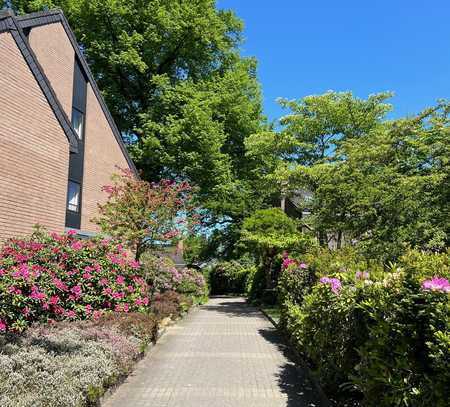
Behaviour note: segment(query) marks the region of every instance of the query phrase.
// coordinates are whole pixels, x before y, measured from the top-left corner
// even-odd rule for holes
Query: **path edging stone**
[[[167,332],[168,328],[174,325],[179,321],[185,318],[189,314],[195,311],[199,306],[198,304],[194,305],[186,311],[182,312],[179,317],[174,319],[170,318],[170,320],[163,327],[159,327],[154,341],[149,343],[146,347],[138,356],[133,366],[129,372],[120,375],[114,383],[106,389],[102,395],[98,399],[94,401],[88,402],[88,406],[101,407],[115,392],[135,370],[138,363],[152,352],[155,346],[160,340]]]
[[[319,395],[324,406],[331,407],[331,403],[311,370],[300,353],[298,352],[291,339],[280,327],[279,323],[276,322],[262,307],[258,307],[261,312],[270,323],[280,332],[284,339],[290,351],[294,357],[294,361],[298,368],[303,369],[306,373],[308,378],[311,382],[315,389]]]

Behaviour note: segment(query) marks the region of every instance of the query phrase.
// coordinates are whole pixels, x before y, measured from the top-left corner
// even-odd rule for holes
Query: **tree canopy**
[[[40,10],[45,6],[51,8],[58,7],[63,10],[73,30],[117,124],[120,128],[135,162],[143,177],[148,180],[169,179],[184,180],[199,187],[199,194],[204,208],[208,210],[213,218],[241,219],[244,213],[251,213],[257,206],[263,194],[252,186],[254,178],[250,162],[245,159],[245,140],[264,126],[259,83],[256,76],[256,61],[251,58],[243,58],[239,52],[242,36],[243,23],[232,11],[217,9],[215,0],[148,0],[12,0],[13,6],[21,13]]]

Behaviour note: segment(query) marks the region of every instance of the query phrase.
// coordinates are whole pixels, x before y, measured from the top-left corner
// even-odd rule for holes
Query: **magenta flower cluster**
[[[422,286],[423,289],[427,291],[436,291],[445,293],[449,293],[450,291],[450,285],[449,281],[445,278],[436,277],[436,276],[431,279],[423,281]]]
[[[35,321],[51,321],[65,318],[80,319],[91,317],[98,318],[106,310],[113,310],[123,312],[136,311],[149,304],[149,288],[143,278],[136,274],[140,266],[121,245],[109,240],[96,241],[76,239],[73,232],[64,235],[39,233],[28,239],[14,239],[7,242],[0,251],[0,332],[10,329],[20,331]]]
[[[320,280],[321,283],[330,285],[333,293],[338,294],[342,288],[342,286],[341,281],[337,278],[322,277]]]
[[[308,267],[306,263],[302,262],[300,262],[290,257],[288,253],[284,251],[283,255],[283,259],[282,266],[281,265],[282,270],[286,270],[292,266],[294,266],[298,269],[307,269]]]

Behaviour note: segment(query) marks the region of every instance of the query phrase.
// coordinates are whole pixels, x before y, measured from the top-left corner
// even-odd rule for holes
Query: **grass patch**
[[[267,314],[278,324],[280,319],[280,315],[281,311],[279,306],[271,306],[263,305],[262,304],[261,309]]]

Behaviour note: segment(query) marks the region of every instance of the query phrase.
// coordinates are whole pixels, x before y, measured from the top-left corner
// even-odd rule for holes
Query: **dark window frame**
[[[72,106],[72,116],[71,120],[72,126],[79,140],[84,140],[85,122],[85,112],[82,112],[81,110],[74,106]],[[78,133],[77,129],[74,125],[74,114],[75,112],[79,114],[80,115],[82,119],[81,128],[81,134]]]
[[[80,214],[81,212],[81,201],[82,187],[80,183],[76,181],[69,179],[68,182],[67,198],[66,203],[66,211],[68,211],[76,214]],[[70,209],[69,207],[70,203],[69,198],[70,185],[75,183],[78,187],[78,195],[77,210]]]

